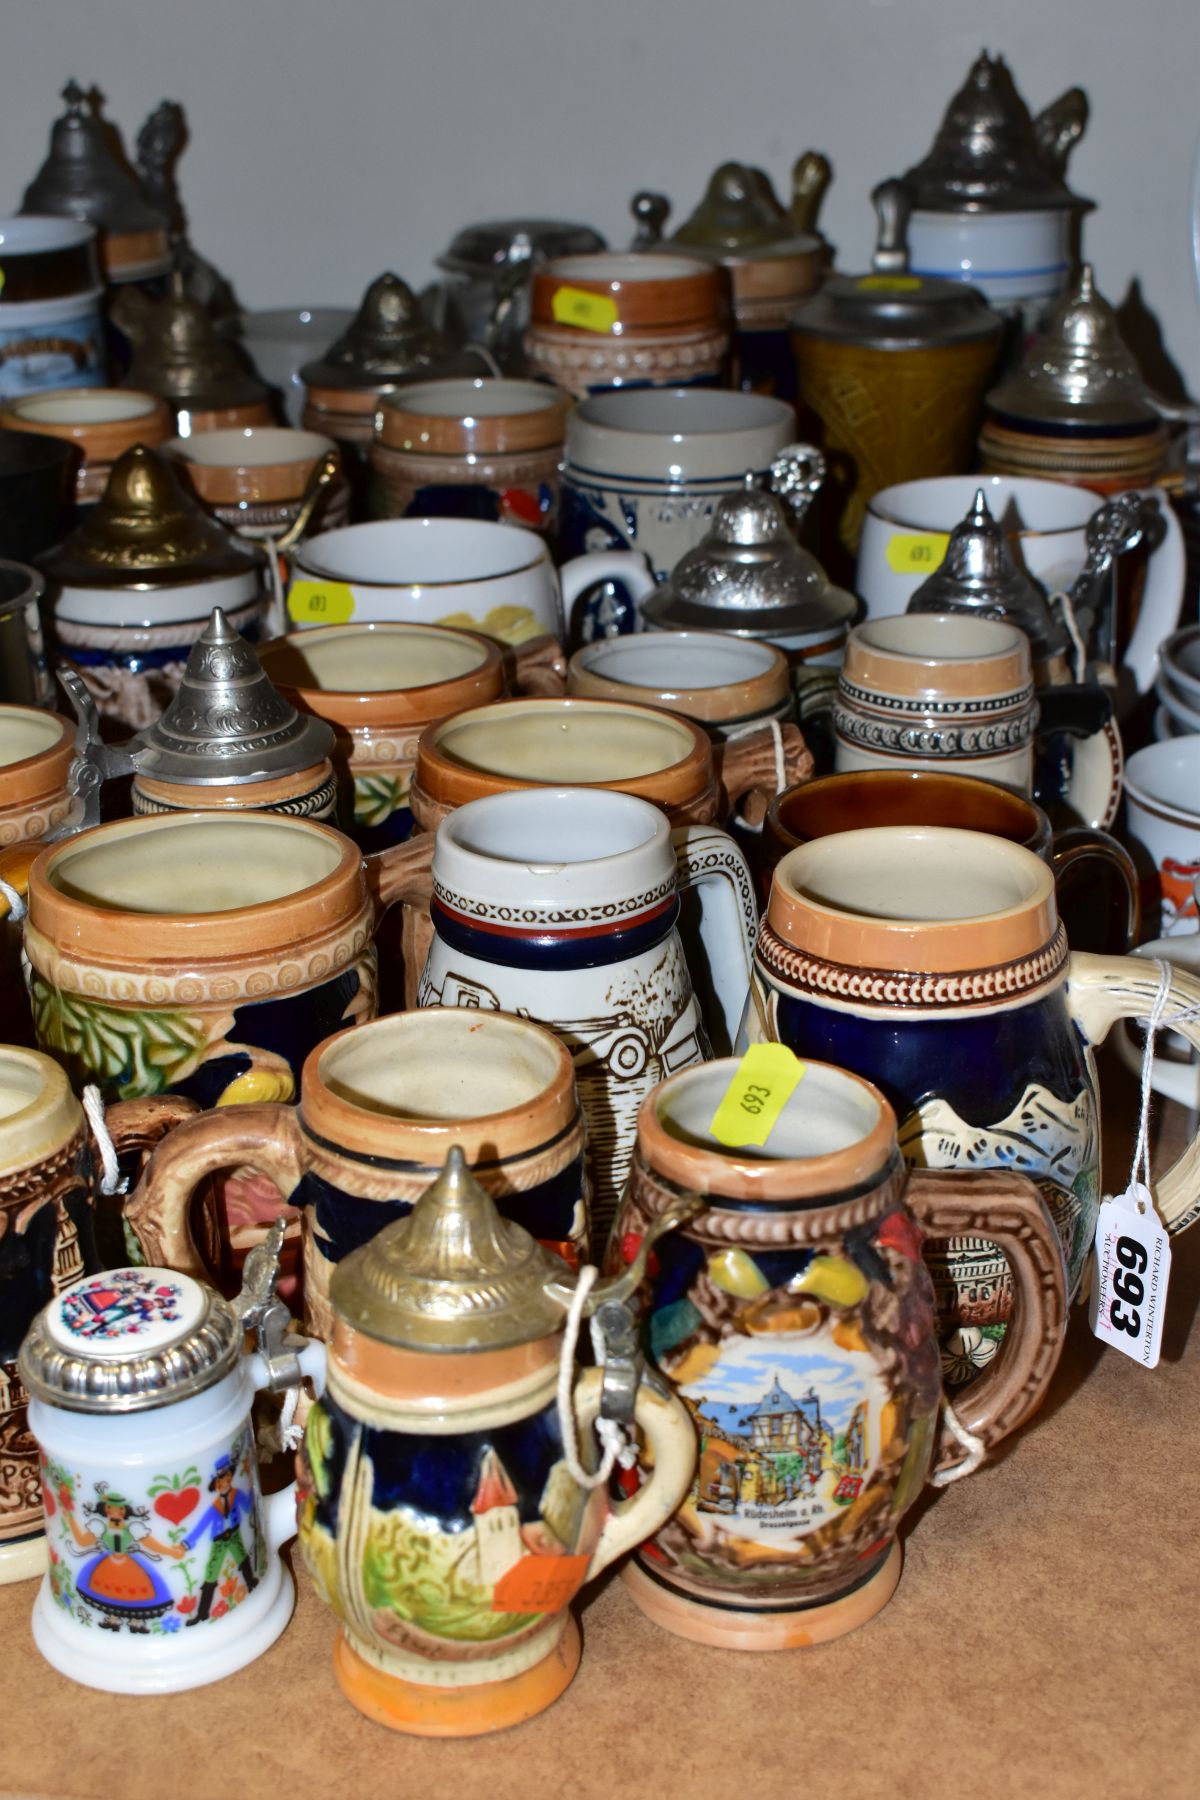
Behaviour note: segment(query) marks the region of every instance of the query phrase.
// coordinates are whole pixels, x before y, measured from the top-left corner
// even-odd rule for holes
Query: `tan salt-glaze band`
[[[532,318],[538,325],[571,325],[554,317],[554,297],[564,288],[612,302],[616,309],[616,327],[635,330],[673,327],[706,321],[720,315],[724,306],[724,274],[717,266],[682,256],[671,259],[678,262],[678,273],[665,271],[657,277],[637,279],[635,259],[623,259],[635,264],[626,278],[592,278],[571,270],[586,260],[570,258],[549,263],[534,272],[532,283]]]
[[[299,501],[304,495],[313,472],[325,456],[338,453],[327,437],[326,445],[316,452],[288,461],[271,464],[205,464],[187,457],[185,447],[178,459],[195,494],[209,505],[238,506],[245,504],[260,505]]]
[[[302,770],[266,781],[249,783],[207,784],[200,790],[194,785],[161,781],[138,773],[134,780],[135,789],[147,799],[179,811],[197,810],[198,799],[203,799],[205,811],[234,811],[270,809],[283,801],[308,794],[332,779],[333,769],[327,758]]]
[[[555,387],[540,382],[500,380],[483,382],[488,406],[512,393],[514,404],[521,399],[535,403],[526,410],[479,413],[467,402],[460,414],[422,412],[419,401],[433,383],[399,389],[380,400],[376,423],[376,442],[398,452],[440,456],[515,454],[552,448],[563,443],[572,398]]]
[[[23,809],[32,804],[45,804],[66,789],[69,770],[74,753],[75,725],[63,715],[27,708],[0,708],[8,715],[26,714],[38,725],[57,724],[60,734],[57,740],[33,754],[0,766],[0,819],[11,810]]]
[[[357,1385],[407,1409],[436,1410],[442,1401],[453,1407],[507,1389],[535,1384],[558,1359],[560,1342],[559,1334],[498,1350],[431,1354],[384,1343],[355,1329],[334,1314],[330,1347],[331,1376],[335,1370],[342,1371]]]
[[[775,646],[762,646],[771,656],[771,666],[757,675],[741,680],[700,688],[653,688],[610,679],[586,666],[587,648],[575,652],[568,666],[568,691],[570,695],[645,705],[675,712],[702,723],[728,723],[743,719],[752,719],[781,705],[790,694],[791,676],[787,658]]]
[[[1059,933],[1052,872],[1031,852],[1007,841],[941,828],[878,828],[818,839],[789,852],[777,865],[765,922],[783,945],[805,956],[868,975],[895,972],[942,975],[987,971],[1047,954]],[[962,855],[971,855],[971,838],[978,839],[992,863],[1008,865],[1027,888],[1027,897],[1006,909],[967,918],[885,918],[824,903],[804,888],[816,880],[828,845],[841,845],[843,857],[853,840],[880,839],[894,834],[898,849],[904,838],[961,839]],[[863,892],[863,907],[869,907],[873,896]]]
[[[913,699],[931,696],[979,701],[980,705],[994,704],[998,697],[1022,696],[1033,687],[1030,645],[1015,628],[1004,628],[1014,640],[1010,647],[975,656],[955,656],[888,650],[870,642],[870,622],[850,630],[841,674],[846,683],[885,696]],[[952,625],[956,615],[937,615],[925,620],[931,628],[944,618]]]
[[[174,431],[174,421],[164,399],[138,390],[81,388],[15,398],[0,408],[0,427],[53,437],[77,445],[86,462],[110,464],[128,449],[139,443],[152,448],[164,444]],[[36,416],[36,403],[50,398],[67,407],[74,397],[92,409],[109,393],[127,409],[130,402],[144,402],[143,411],[107,420],[98,418],[58,419]]]
[[[489,705],[503,694],[505,686],[502,647],[479,634],[454,629],[396,623],[321,626],[267,642],[257,651],[264,670],[281,693],[298,709],[324,719],[344,732],[418,730],[472,708]],[[309,650],[318,654],[323,645],[338,642],[360,642],[367,657],[375,641],[401,645],[412,636],[445,638],[453,646],[466,639],[478,647],[478,663],[459,675],[412,687],[363,692],[307,685],[296,676],[296,662]]]

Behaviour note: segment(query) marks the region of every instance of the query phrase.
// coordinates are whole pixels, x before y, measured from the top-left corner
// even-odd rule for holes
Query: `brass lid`
[[[859,606],[854,595],[831,584],[817,559],[795,540],[783,505],[773,492],[756,486],[749,475],[744,489],[723,498],[717,505],[708,535],[678,562],[667,579],[643,604],[644,617],[655,628],[720,630],[751,638],[780,639],[848,626]]]
[[[915,209],[945,212],[1009,212],[1066,207],[1084,209],[1093,203],[1077,198],[1064,182],[1059,165],[1087,122],[1087,98],[1078,88],[1061,97],[1035,124],[1002,57],[991,58],[985,50],[974,62],[965,81],[948,106],[929,154],[904,176]]]
[[[990,511],[983,488],[979,489],[968,512],[951,533],[941,566],[913,592],[906,611],[926,614],[967,613],[1016,625],[1029,637],[1035,662],[1041,663],[1068,650],[1065,629],[1056,621],[1043,591],[1017,567],[1006,533]]]
[[[48,157],[25,192],[21,210],[26,213],[57,214],[84,220],[107,232],[122,234],[166,232],[168,217],[148,201],[135,176],[113,153],[114,128],[100,117],[98,91],[87,93],[72,79],[61,92],[67,109],[52,127]],[[162,260],[159,268],[169,267],[169,260]]]
[[[471,1173],[460,1146],[451,1147],[442,1172],[417,1201],[410,1215],[389,1225],[338,1264],[331,1281],[331,1304],[338,1321],[382,1343],[431,1352],[489,1350],[535,1341],[560,1329],[564,1303],[548,1291],[566,1275],[565,1267],[518,1224],[505,1220]]]
[[[113,466],[101,500],[63,543],[38,560],[45,572],[62,585],[122,588],[180,585],[249,572],[264,565],[264,552],[225,531],[183,487],[167,460],[140,444],[123,454]]]
[[[1123,340],[1112,307],[1095,288],[1091,265],[1084,264],[1077,278],[1059,302],[1042,335],[1035,341],[1016,372],[987,396],[988,407],[1007,418],[1090,428],[1156,425],[1158,417],[1136,360]]]
[[[202,636],[191,647],[181,685],[161,716],[126,746],[139,774],[176,783],[203,785],[246,784],[283,777],[309,768],[328,756],[335,738],[331,725],[315,716],[300,713],[273,687],[250,644],[231,626],[222,609],[216,606]]]
[[[434,372],[451,372],[444,367],[453,353],[446,339],[429,327],[423,318],[416,298],[404,280],[387,271],[369,285],[353,322],[320,358],[302,367],[299,378],[310,388],[341,388],[379,392],[405,379]]]
[[[134,345],[126,384],[161,395],[178,410],[213,412],[249,406],[266,401],[268,389],[244,361],[236,344],[218,335],[215,323],[204,307],[185,294],[181,277],[176,271],[168,295],[157,301],[134,289],[123,292],[112,308],[114,319]]]
[[[716,169],[697,208],[664,243],[660,236],[671,208],[667,197],[645,191],[635,195],[630,207],[639,225],[638,248],[675,247],[717,263],[735,265],[765,257],[809,255],[822,249],[819,237],[799,230],[776,196],[770,178],[762,169],[729,161]]]

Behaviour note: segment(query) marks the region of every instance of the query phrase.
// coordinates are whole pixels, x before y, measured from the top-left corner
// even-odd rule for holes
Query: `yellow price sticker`
[[[886,560],[891,571],[903,575],[930,575],[942,564],[950,538],[946,533],[926,533],[921,534],[897,534],[888,541],[886,549]]]
[[[920,277],[909,275],[889,275],[879,274],[861,277],[856,283],[858,289],[867,291],[896,292],[912,292],[917,290],[923,285]]]
[[[290,617],[296,624],[343,624],[351,619],[355,609],[353,591],[347,583],[298,580],[291,584],[287,599],[287,609]]]
[[[775,1043],[754,1044],[746,1051],[711,1121],[710,1130],[719,1143],[731,1148],[765,1145],[784,1107],[804,1074],[805,1066],[786,1046]]]
[[[572,326],[600,333],[609,333],[618,322],[619,312],[616,301],[610,297],[563,285],[554,292],[551,303],[552,314],[556,323]]]

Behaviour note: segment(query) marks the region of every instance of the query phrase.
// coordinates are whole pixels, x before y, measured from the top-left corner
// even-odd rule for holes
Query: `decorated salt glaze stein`
[[[536,694],[561,692],[566,664],[556,639],[545,635],[506,650],[480,633],[402,623],[351,624],[320,627],[269,642],[258,651],[263,669],[293,706],[328,722],[335,731],[333,757],[347,790],[347,824],[360,847],[372,851],[405,840],[413,829],[410,791],[418,740],[425,726],[501,698],[512,685]]]
[[[571,1049],[589,1133],[595,1243],[602,1247],[628,1166],[639,1101],[663,1074],[710,1056],[710,1037],[724,1049],[738,1030],[757,912],[748,867],[732,838],[704,826],[671,827],[657,809],[631,795],[577,787],[493,795],[457,810],[439,827],[433,861],[432,940],[417,994],[417,1005],[514,1011],[550,1026]],[[682,894],[699,906],[684,925],[680,919]]]
[[[102,1267],[114,1248],[121,1255],[120,1227],[105,1206],[101,1157],[82,1108],[57,1062],[36,1050],[0,1045],[0,1584],[42,1574],[46,1561],[36,1446],[26,1421],[26,1384],[16,1362],[21,1343],[42,1306],[78,1277]],[[194,1109],[184,1100],[126,1102],[109,1108],[104,1124],[118,1155],[141,1150]]]
[[[646,1302],[652,1359],[692,1414],[700,1449],[691,1488],[670,1520],[640,1548],[622,1576],[642,1611],[676,1634],[723,1648],[768,1651],[828,1641],[864,1624],[889,1601],[901,1573],[898,1525],[930,1474],[959,1467],[967,1454],[953,1436],[939,1434],[940,1380],[933,1287],[922,1261],[922,1237],[989,1240],[1012,1269],[1013,1306],[1005,1349],[962,1402],[958,1423],[988,1450],[1037,1411],[1062,1353],[1067,1305],[1064,1267],[1053,1223],[1034,1183],[1016,1172],[906,1170],[898,1152],[894,1112],[876,1086],[825,1063],[807,1062],[763,1143],[753,1134],[756,1113],[740,1114],[753,1145],[728,1147],[737,1132],[714,1129],[727,1092],[744,1099],[753,1076],[730,1058],[669,1077],[641,1105],[637,1149],[613,1244],[632,1250],[682,1196],[704,1196],[704,1207],[658,1243]]]
[[[146,1258],[201,1277],[207,1265],[189,1226],[192,1196],[207,1174],[236,1163],[261,1171],[275,1184],[261,1218],[243,1225],[241,1243],[256,1241],[283,1206],[303,1218],[304,1314],[308,1329],[323,1339],[331,1334],[330,1280],[341,1260],[409,1210],[457,1145],[500,1210],[576,1268],[588,1250],[589,1195],[583,1124],[570,1053],[551,1033],[530,1021],[495,1012],[448,1008],[391,1015],[329,1038],[308,1054],[298,1108],[269,1104],[210,1111],[171,1136],[148,1166],[124,1214]]]
[[[682,631],[669,635],[652,632],[598,640],[577,650],[569,662],[567,692],[581,697],[631,701],[672,711],[704,725],[716,740],[738,735],[745,727],[771,719],[789,720],[794,712],[790,670],[786,656],[772,644],[747,640],[715,631]]]
[[[43,1308],[21,1348],[20,1374],[29,1392],[30,1427],[39,1447],[50,1563],[33,1608],[34,1643],[52,1666],[78,1683],[120,1694],[176,1692],[223,1678],[259,1657],[283,1632],[291,1615],[295,1590],[278,1550],[296,1532],[296,1485],[263,1499],[251,1409],[256,1390],[292,1387],[306,1375],[321,1384],[324,1347],[286,1338],[288,1310],[274,1299],[272,1257],[277,1243],[260,1250],[237,1301],[230,1303],[200,1281],[162,1267],[117,1267],[75,1282]],[[242,1346],[248,1329],[257,1330],[258,1349],[249,1355]]]
[[[76,1083],[95,1081],[108,1099],[180,1092],[206,1105],[293,1098],[306,1054],[332,1030],[375,1015],[376,960],[372,937],[377,920],[392,901],[427,897],[431,844],[402,845],[366,862],[355,844],[324,824],[275,812],[231,813],[163,813],[103,824],[44,850],[31,868],[24,942],[38,1043],[61,1059]]]
[[[1129,952],[1141,937],[1141,910],[1137,870],[1125,847],[1106,832],[1076,826],[1054,831],[1046,814],[1031,800],[1005,787],[971,776],[920,769],[867,769],[824,776],[785,791],[771,802],[763,824],[761,858],[767,881],[767,899],[771,872],[784,855],[801,844],[839,832],[881,826],[949,827],[983,832],[1024,846],[1049,864],[1054,873],[1057,904],[1071,942],[1081,949]],[[1096,876],[1105,882],[1109,905],[1097,907]]]
[[[972,1165],[1028,1173],[1041,1189],[1062,1240],[1071,1297],[1078,1291],[1094,1233],[1101,1193],[1099,1097],[1092,1053],[1118,1019],[1148,1016],[1157,990],[1157,971],[1136,959],[1071,952],[1057,913],[1052,871],[1027,848],[982,833],[945,828],[879,827],[821,837],[791,852],[779,863],[759,937],[747,1024],[750,1037],[784,1042],[802,1058],[820,1057],[876,1081],[897,1111],[901,1152],[910,1163],[933,1168]],[[993,1357],[1013,1305],[1012,1274],[1004,1259],[973,1233],[956,1238],[930,1258],[938,1299],[948,1382],[966,1380]],[[1167,1229],[1176,1233],[1199,1216],[1200,1140],[1195,1139],[1156,1185],[1155,1202]],[[1176,970],[1167,1004],[1171,1012],[1200,1003],[1200,981]],[[1190,1043],[1200,1043],[1200,1021],[1177,1026]]]
[[[78,457],[74,497],[79,508],[90,506],[100,498],[116,458],[138,443],[157,448],[172,434],[172,417],[164,401],[155,395],[122,388],[66,387],[9,400],[0,410],[0,428],[45,435],[69,445]]]
[[[65,717],[33,707],[0,705],[0,876],[22,897],[27,887],[29,869],[47,835],[63,835],[84,823],[85,803],[80,791],[76,729]],[[8,1039],[31,1042],[28,1002],[20,967],[20,924],[0,912],[0,1006]]]
[[[413,1210],[339,1264],[331,1288],[333,1319],[326,1392],[307,1417],[299,1514],[300,1547],[317,1590],[341,1620],[333,1666],[343,1693],[362,1713],[392,1729],[424,1736],[474,1736],[516,1724],[548,1707],[568,1686],[580,1661],[580,1636],[568,1604],[581,1585],[663,1523],[687,1488],[696,1449],[690,1421],[679,1400],[641,1379],[631,1318],[622,1303],[641,1279],[646,1253],[685,1208],[657,1219],[633,1268],[592,1288],[585,1299],[612,1349],[604,1367],[575,1374],[562,1321],[575,1296],[561,1263],[499,1214],[456,1148]],[[596,1466],[591,1426],[617,1408],[642,1436],[653,1469],[634,1498],[614,1506],[605,1477],[613,1455]]]

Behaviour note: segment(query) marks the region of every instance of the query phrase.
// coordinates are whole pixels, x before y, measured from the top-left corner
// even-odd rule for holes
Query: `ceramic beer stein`
[[[241,1241],[248,1242],[284,1207],[303,1218],[304,1316],[310,1332],[330,1336],[329,1280],[340,1261],[410,1209],[457,1145],[500,1210],[576,1268],[588,1252],[589,1196],[583,1125],[570,1053],[551,1033],[527,1020],[493,1012],[448,1008],[391,1015],[329,1038],[310,1053],[304,1067],[299,1108],[270,1104],[211,1110],[165,1142],[125,1207],[125,1217],[146,1258],[200,1277],[206,1266],[189,1224],[192,1196],[207,1174],[236,1163],[258,1170],[275,1185],[257,1222],[246,1221]]]
[[[959,1421],[989,1449],[1033,1414],[1043,1399],[1063,1347],[1067,1299],[1058,1238],[1035,1184],[1017,1173],[979,1170],[906,1171],[897,1148],[895,1115],[877,1087],[836,1067],[809,1061],[763,1144],[732,1149],[714,1134],[714,1118],[727,1092],[748,1079],[735,1058],[672,1076],[643,1101],[638,1144],[613,1243],[632,1249],[682,1195],[704,1195],[705,1207],[658,1244],[647,1304],[653,1361],[689,1408],[700,1446],[691,1488],[669,1522],[641,1547],[623,1577],[644,1613],[678,1635],[726,1648],[767,1651],[827,1641],[869,1621],[891,1597],[901,1572],[897,1527],[931,1472],[961,1464],[966,1453],[948,1433],[938,1442],[940,1383],[933,1288],[922,1260],[922,1238],[969,1234],[990,1240],[1012,1269],[1013,1309],[1005,1351],[963,1400]]]
[[[16,1365],[20,1344],[41,1306],[78,1277],[102,1266],[113,1244],[120,1245],[120,1229],[101,1209],[101,1161],[81,1107],[57,1062],[35,1050],[0,1045],[0,1584],[40,1573],[46,1567],[36,1446],[26,1424],[25,1385]],[[193,1109],[185,1100],[120,1103],[107,1111],[106,1127],[118,1153],[140,1150]]]
[[[273,1300],[267,1249],[237,1301],[231,1304],[202,1283],[165,1267],[118,1267],[76,1282],[44,1307],[22,1347],[19,1369],[29,1392],[30,1428],[39,1445],[50,1564],[34,1605],[33,1634],[40,1652],[59,1672],[84,1685],[119,1694],[175,1692],[215,1681],[249,1664],[279,1638],[291,1614],[295,1591],[278,1549],[295,1533],[296,1486],[263,1499],[250,1406],[256,1391],[322,1378],[324,1347],[285,1339],[287,1310]],[[259,1325],[259,1351],[244,1352],[245,1330]]]
[[[372,937],[378,919],[392,901],[426,899],[432,845],[401,845],[368,862],[341,833],[308,819],[248,811],[237,813],[162,813],[100,825],[43,851],[31,869],[24,943],[38,1043],[61,1060],[77,1083],[95,1081],[108,1099],[181,1092],[205,1106],[293,1098],[306,1054],[332,1030],[375,1015],[376,960]]]
[[[565,788],[495,795],[459,809],[439,827],[433,862],[432,942],[418,988],[417,1005],[515,1011],[550,1026],[570,1048],[588,1127],[596,1246],[602,1247],[629,1163],[639,1100],[666,1073],[710,1056],[710,1034],[723,1049],[733,1040],[745,994],[756,907],[747,864],[731,838],[703,826],[670,827],[658,809],[628,794]],[[681,894],[700,904],[685,949],[679,929]]]
[[[580,1586],[663,1522],[686,1489],[696,1451],[690,1421],[679,1400],[640,1380],[640,1363],[629,1357],[620,1369],[626,1419],[642,1433],[654,1470],[633,1499],[614,1507],[594,1455],[575,1451],[607,1400],[604,1370],[573,1374],[562,1326],[574,1290],[560,1263],[497,1212],[456,1149],[414,1209],[340,1264],[332,1282],[333,1326],[326,1393],[307,1418],[299,1517],[300,1545],[315,1586],[342,1622],[333,1658],[339,1686],[360,1712],[393,1729],[425,1736],[468,1736],[499,1730],[539,1713],[566,1689],[580,1661],[580,1639],[568,1604]],[[644,1254],[630,1271],[591,1290],[586,1304],[633,1327],[622,1302],[642,1276]],[[562,1365],[568,1393],[555,1403]]]
[[[903,1155],[916,1166],[1001,1168],[1029,1174],[1042,1191],[1062,1241],[1072,1297],[1080,1286],[1101,1198],[1099,1107],[1093,1052],[1118,1019],[1147,1017],[1157,988],[1157,971],[1137,959],[1070,952],[1055,904],[1053,874],[1029,849],[982,833],[941,828],[888,827],[844,832],[807,843],[780,861],[759,938],[748,1021],[749,1035],[783,1041],[803,1058],[821,1057],[875,1081],[896,1109]],[[994,1355],[1012,1306],[1012,1277],[1003,1257],[974,1233],[932,1256],[948,1382],[967,1379]],[[1156,1186],[1156,1205],[1169,1231],[1179,1231],[1200,1214],[1195,1175],[1200,1148],[1195,1140]],[[1200,981],[1175,971],[1167,1013],[1200,1003]],[[1200,1022],[1177,1026],[1190,1043],[1200,1043]]]

